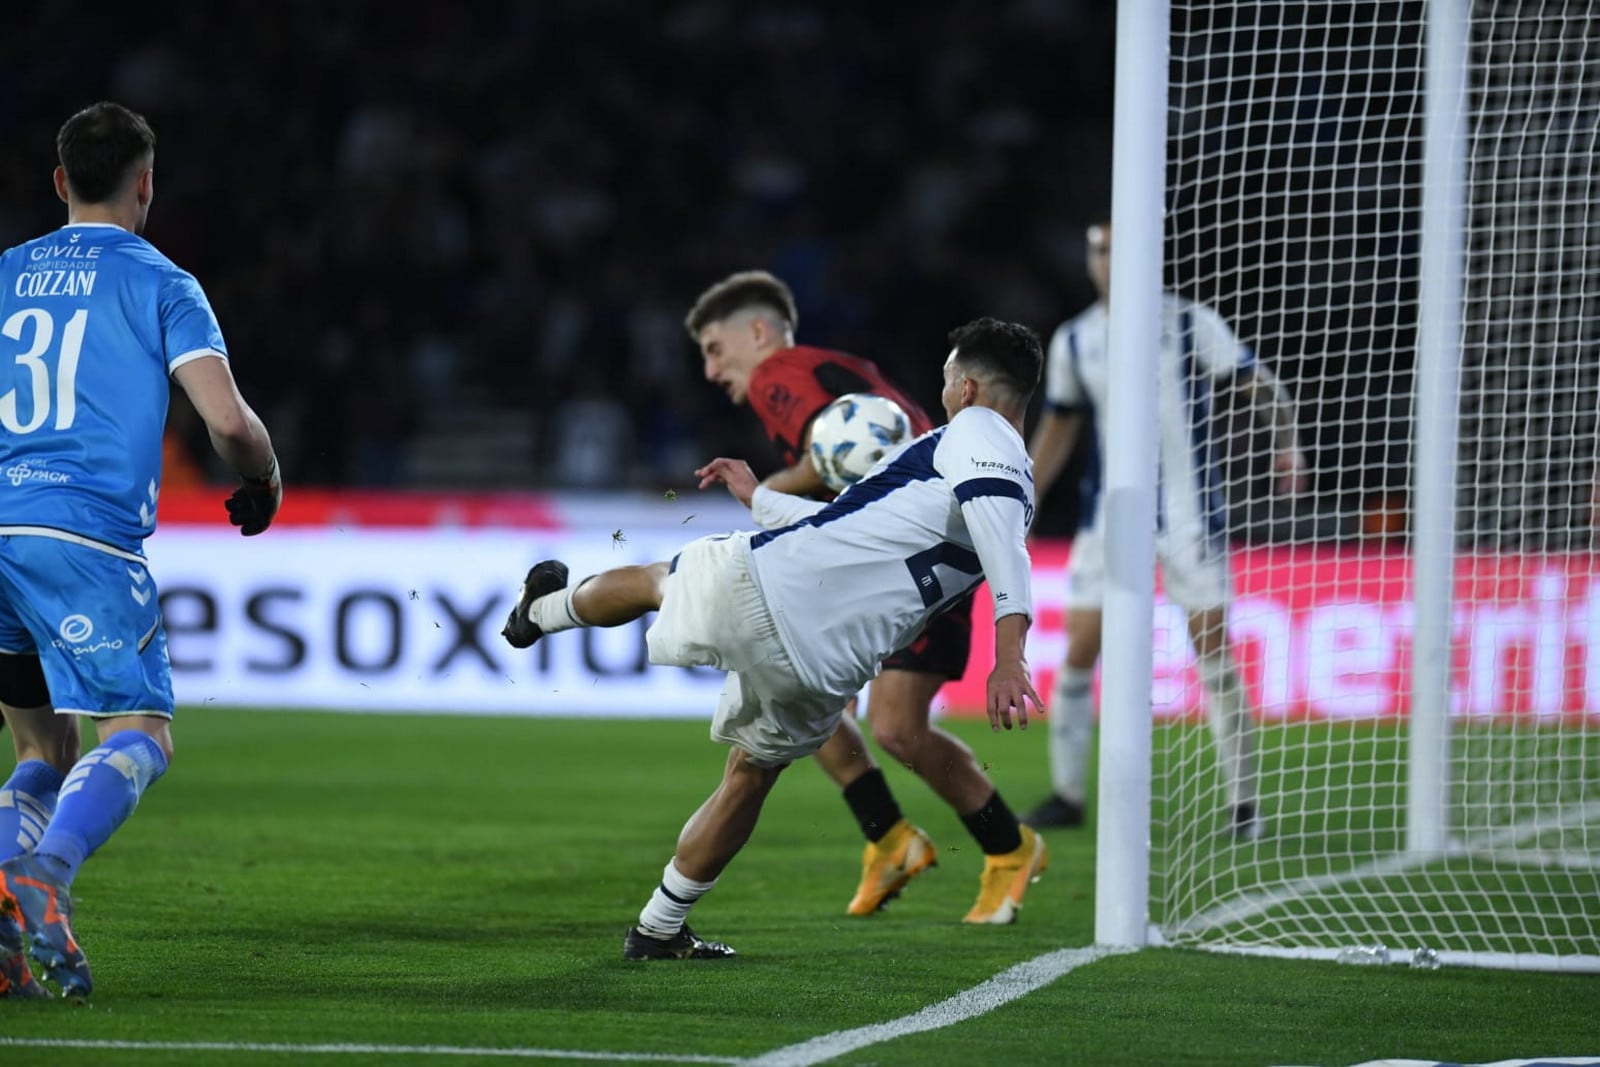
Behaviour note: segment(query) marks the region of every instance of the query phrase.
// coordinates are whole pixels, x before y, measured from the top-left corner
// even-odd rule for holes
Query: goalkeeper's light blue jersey
[[[109,224],[71,224],[0,254],[0,533],[69,534],[121,552],[137,553],[154,527],[171,371],[191,359],[227,355],[220,328],[199,283],[141,237]]]

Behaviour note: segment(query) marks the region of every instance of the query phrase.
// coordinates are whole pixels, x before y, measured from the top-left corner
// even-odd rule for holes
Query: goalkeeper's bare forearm
[[[174,375],[206,426],[214,449],[240,476],[241,485],[225,503],[230,520],[246,536],[258,535],[270,526],[282,503],[282,481],[271,440],[263,423],[239,393],[226,360],[220,355],[195,359],[177,368]]]
[[[275,467],[275,457],[270,437],[263,423],[241,396],[226,361],[220,357],[191,360],[173,372],[206,427],[215,452],[243,479],[268,479]]]

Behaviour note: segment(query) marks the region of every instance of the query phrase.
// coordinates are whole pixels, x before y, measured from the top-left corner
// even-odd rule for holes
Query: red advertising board
[[[1370,547],[1329,545],[1292,548],[1241,548],[1232,555],[1236,594],[1229,627],[1255,707],[1263,719],[1370,719],[1404,715],[1409,706],[1414,613],[1410,555]],[[1600,572],[1592,555],[1465,555],[1457,561],[1451,649],[1453,714],[1469,718],[1526,717],[1600,723]],[[1154,620],[1152,705],[1157,718],[1201,714],[1203,701],[1181,611],[1158,593]],[[1030,660],[1044,696],[1066,647],[1063,634],[1066,544],[1034,544],[1036,619],[1030,642]],[[984,676],[978,669],[945,690],[952,712],[982,707]],[[973,663],[991,662],[992,638],[988,605],[980,593]]]

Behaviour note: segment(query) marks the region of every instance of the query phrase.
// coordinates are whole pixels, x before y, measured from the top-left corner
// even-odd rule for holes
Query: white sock
[[[1084,801],[1090,749],[1093,730],[1093,668],[1084,670],[1064,666],[1056,675],[1052,695],[1051,713],[1048,717],[1051,773],[1053,790],[1057,796],[1081,805]]]
[[[664,869],[661,881],[639,916],[638,927],[642,933],[665,940],[674,937],[683,927],[689,910],[698,899],[714,887],[716,880],[701,882],[687,878],[678,871],[674,861],[670,861]]]
[[[1206,693],[1208,716],[1231,806],[1255,801],[1256,793],[1253,748],[1253,724],[1246,691],[1230,651],[1225,649],[1218,654],[1198,657],[1199,674]]]
[[[577,613],[571,601],[583,582],[573,585],[535,599],[527,609],[528,618],[546,634],[582,627],[588,625]]]

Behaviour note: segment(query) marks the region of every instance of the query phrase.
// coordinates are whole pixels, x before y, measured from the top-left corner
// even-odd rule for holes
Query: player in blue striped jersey
[[[23,954],[24,944],[65,994],[85,995],[93,988],[87,962],[72,933],[70,887],[82,864],[130,815],[143,791],[166,771],[172,755],[173,692],[157,592],[141,547],[154,528],[161,481],[162,437],[173,379],[185,390],[221,458],[242,477],[226,508],[245,536],[266,530],[281,502],[281,485],[269,434],[236,389],[220,328],[199,283],[140,236],[153,198],[154,135],[141,115],[103,101],[72,115],[58,132],[55,189],[67,208],[67,225],[0,254],[0,708],[12,732],[18,763],[0,797],[0,996],[42,996]],[[99,744],[75,762],[78,715],[95,721]]]
[[[1185,611],[1228,798],[1231,833],[1243,840],[1255,840],[1265,825],[1258,809],[1251,709],[1226,630],[1232,588],[1211,402],[1214,390],[1239,389],[1272,440],[1276,488],[1287,496],[1302,492],[1308,482],[1293,407],[1282,385],[1211,308],[1166,292],[1162,298],[1160,350],[1157,354],[1157,449],[1159,466],[1156,545],[1166,596]],[[1049,733],[1053,794],[1025,817],[1036,828],[1082,824],[1093,721],[1092,680],[1100,651],[1106,536],[1097,466],[1088,475],[1094,483],[1089,508],[1073,544],[1068,573],[1068,652],[1055,680]],[[1054,331],[1047,358],[1044,411],[1030,443],[1041,498],[1058,478],[1086,421],[1104,455],[1104,421],[1113,353],[1109,349],[1110,225],[1102,222],[1087,228],[1088,272],[1099,294],[1098,302]]]
[[[719,458],[700,470],[702,488],[721,482],[743,503],[758,507],[767,530],[704,538],[687,545],[673,562],[613,569],[568,588],[566,566],[547,560],[533,567],[504,633],[515,647],[526,647],[547,633],[579,626],[617,626],[659,609],[646,637],[652,663],[713,666],[729,672],[710,733],[731,749],[721,784],[684,828],[659,885],[623,943],[625,960],[715,958],[734,954],[725,944],[697,939],[684,923],[691,904],[709,890],[749,837],[768,793],[785,765],[815,752],[834,733],[849,697],[875,676],[884,657],[911,642],[933,617],[987,578],[995,603],[996,661],[987,681],[987,710],[994,728],[1011,728],[1013,713],[1026,725],[1028,701],[1038,704],[1024,658],[1024,639],[1032,617],[1031,570],[1025,539],[1033,510],[1032,475],[1020,431],[1044,359],[1037,337],[1021,326],[984,318],[955,331],[944,367],[943,401],[950,422],[890,452],[867,476],[829,504],[762,490],[746,463]],[[1027,886],[1047,864],[1043,839],[1023,825],[1015,851],[987,856],[977,905],[987,922],[1013,922]]]

